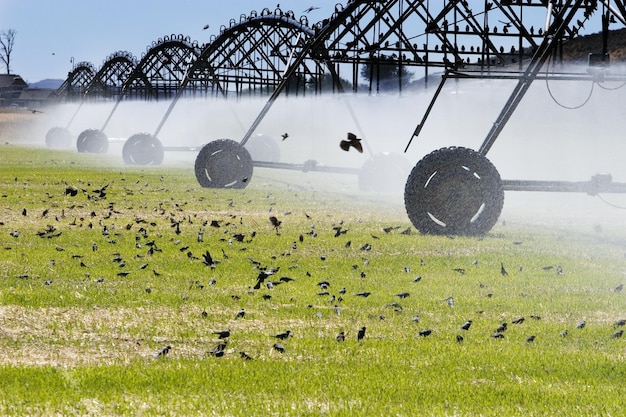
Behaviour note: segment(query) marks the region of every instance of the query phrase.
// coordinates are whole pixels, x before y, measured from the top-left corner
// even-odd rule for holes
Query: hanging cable
[[[558,101],[558,100],[555,96],[550,88],[549,79],[548,75],[550,70],[550,66],[551,58],[547,61],[546,80],[546,84],[547,90],[552,100],[559,106],[566,109],[570,110],[574,110],[578,109],[582,107],[588,103],[592,95],[594,88],[595,81],[592,81],[591,87],[588,95],[581,104],[574,106],[569,106],[565,105]]]
[[[615,91],[620,89],[626,86],[626,81],[616,87],[607,87],[602,85],[602,83],[597,83],[598,87],[599,87],[604,90],[609,91]]]
[[[620,206],[612,203],[606,200],[599,194],[595,195],[604,203],[609,206],[614,208],[626,210],[626,207],[624,206]]]

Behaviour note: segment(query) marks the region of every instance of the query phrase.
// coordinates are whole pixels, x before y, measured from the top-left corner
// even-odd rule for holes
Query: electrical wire
[[[613,91],[618,90],[626,86],[626,81],[620,85],[619,86],[610,88],[602,85],[601,83],[597,83],[598,87],[608,91]]]
[[[626,210],[626,206],[620,206],[612,203],[606,200],[599,194],[597,194],[597,196],[600,200],[601,201],[607,205],[614,208]]]
[[[596,81],[592,81],[591,87],[588,95],[581,104],[574,106],[568,106],[560,102],[555,96],[550,88],[549,79],[546,75],[546,84],[547,90],[552,100],[559,106],[566,109],[571,110],[575,110],[581,108],[586,105],[589,101],[593,93],[595,82]],[[547,65],[547,69],[546,74],[548,74],[550,69],[550,63],[551,59],[549,59]]]

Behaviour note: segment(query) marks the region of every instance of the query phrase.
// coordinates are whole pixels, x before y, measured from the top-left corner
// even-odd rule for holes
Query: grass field
[[[292,416],[345,415],[376,416],[456,415],[471,416],[623,416],[626,338],[619,337],[626,314],[626,299],[620,285],[626,281],[625,240],[619,227],[544,227],[510,218],[482,238],[421,236],[411,227],[399,197],[360,193],[347,181],[332,181],[320,174],[289,173],[260,169],[245,191],[200,189],[189,167],[129,167],[121,165],[119,156],[81,154],[2,144],[0,156],[0,415],[147,415]],[[357,332],[365,326],[365,337],[357,341]],[[220,340],[218,332],[229,330],[230,336]],[[274,336],[291,331],[284,340]],[[471,319],[469,330],[460,327]]]

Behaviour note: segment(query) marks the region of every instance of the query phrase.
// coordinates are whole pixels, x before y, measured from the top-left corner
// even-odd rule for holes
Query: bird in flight
[[[321,7],[310,6],[312,7],[308,7],[305,11],[304,9],[303,13],[310,13],[311,11],[319,9]]]
[[[209,28],[209,24],[207,24],[203,26],[203,30],[207,30]]]
[[[363,147],[362,149],[361,139],[359,138],[354,134],[348,131],[347,136],[347,140],[341,140],[340,145],[341,149],[347,152],[352,147],[354,147],[359,153],[363,153]]]

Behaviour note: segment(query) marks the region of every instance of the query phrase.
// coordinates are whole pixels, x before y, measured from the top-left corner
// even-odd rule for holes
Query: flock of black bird
[[[257,275],[247,291],[250,295],[261,291],[263,300],[272,300],[272,290],[280,285],[287,285],[298,280],[280,273],[281,267],[268,267],[252,257],[247,257]],[[197,261],[212,269],[218,268],[229,257],[222,248],[223,261],[216,259],[205,246],[204,236],[207,228],[218,229],[229,224],[227,220],[205,220],[197,235],[197,243],[203,247],[204,253],[197,258],[186,245],[181,246],[181,252],[186,250],[188,258]],[[148,251],[143,256],[153,257],[162,250],[148,230],[149,226],[156,226],[157,222],[135,217],[134,224],[130,223],[123,229],[135,234],[135,248]],[[331,294],[331,279],[325,279],[317,282],[317,297],[327,297],[327,303],[337,317],[342,315],[342,303],[350,296],[364,298],[370,297],[371,291],[361,290],[350,292],[344,287]],[[93,210],[87,227],[91,229],[100,227],[102,235],[110,243],[115,243],[115,238],[120,232],[114,225],[115,216],[122,214],[113,203],[109,203],[102,218],[94,225],[98,214]],[[233,335],[230,328],[211,331],[217,340],[216,345],[207,352],[212,357],[222,357],[229,352],[238,351],[240,357],[246,360],[253,359],[252,355],[241,350],[227,348]],[[84,196],[94,202],[107,200],[109,185],[90,190],[67,187],[63,193],[66,199]],[[195,223],[190,217],[178,218],[176,214],[161,208],[155,212],[167,219],[177,241],[186,225]],[[256,232],[241,233],[241,228],[231,225],[220,239],[231,245],[235,242],[250,243],[256,237]],[[272,350],[280,354],[288,352],[287,341],[295,336],[291,329],[272,335],[275,341],[271,346]],[[400,303],[412,296],[410,291],[402,291],[390,295],[399,299],[383,306],[388,311],[400,314],[405,310]],[[466,335],[474,325],[475,320],[469,319],[459,324],[456,334],[441,337],[451,337],[459,343],[464,343]],[[51,240],[58,238],[64,232],[57,227],[50,224],[36,234],[41,238]],[[304,243],[305,239],[314,239],[319,233],[314,224],[310,230],[300,234],[290,247],[292,251]],[[59,214],[53,216],[49,208],[36,215],[47,222],[53,218],[60,223],[69,217],[63,208]],[[504,339],[510,327],[508,322],[502,322],[488,335],[494,339]],[[346,236],[349,230],[342,221],[331,227],[327,234],[336,238]],[[611,337],[615,339],[622,337],[626,319],[619,319],[614,322]],[[271,214],[268,219],[274,233],[279,237],[282,233],[283,221]],[[369,262],[366,255],[373,249],[373,244],[365,243],[358,247],[366,266]],[[425,338],[438,333],[435,328],[416,329],[416,337]],[[356,341],[363,344],[366,339],[366,326],[361,326],[356,332]],[[173,343],[169,343],[154,355],[158,358],[166,357],[173,348]],[[335,337],[336,342],[343,342],[350,338],[350,332],[342,329]],[[564,269],[560,266],[545,266],[543,270],[561,275]],[[241,308],[234,316],[234,320],[246,320],[246,308]],[[499,271],[502,279],[510,279],[509,273],[501,261]],[[120,254],[116,253],[113,260],[122,268],[127,264]],[[526,321],[526,317],[518,317],[509,322],[512,326],[520,326]],[[450,296],[442,300],[453,310],[456,306],[454,297]],[[357,271],[360,288],[368,274],[364,271]],[[533,343],[539,338],[536,334],[527,334],[525,338],[526,343]],[[423,281],[421,275],[406,281],[413,286]],[[400,226],[381,229],[386,234],[400,230]],[[369,317],[381,322],[387,319],[383,313]],[[588,325],[583,319],[574,328],[579,331]],[[19,230],[12,230],[9,235],[14,239],[20,239]],[[414,314],[410,320],[414,323],[422,323],[419,314]],[[453,268],[454,272],[464,276],[467,272],[465,268]],[[559,335],[566,338],[572,333],[565,328]],[[624,289],[622,283],[614,288],[613,292],[620,292]],[[25,217],[31,215],[25,207],[20,214]],[[131,271],[120,271],[117,276],[127,276]],[[538,315],[530,315],[529,320],[542,320]],[[97,252],[100,246],[93,242],[92,251]],[[405,266],[404,273],[411,273],[411,266]],[[75,227],[78,223],[75,218],[68,224]],[[138,269],[146,269],[150,263],[145,262]],[[17,277],[23,279],[29,278],[28,272]],[[349,249],[351,240],[347,240],[343,246]],[[312,274],[306,271],[306,279],[312,279]],[[399,233],[410,235],[410,228]],[[216,281],[213,277],[208,285],[215,285]],[[153,268],[154,276],[160,276],[159,272]],[[421,258],[419,265],[424,267],[425,261]],[[52,280],[46,280],[46,285],[53,285]],[[205,287],[196,281],[196,288]],[[65,251],[62,247],[56,246],[56,250]],[[323,261],[327,258],[322,254],[319,259]],[[70,213],[75,204],[67,208]],[[102,282],[104,278],[98,276],[98,282]],[[208,317],[206,310],[201,316]],[[361,269],[355,264],[353,270]],[[146,292],[151,293],[151,289],[147,287]],[[312,217],[305,213],[308,220]],[[376,240],[381,237],[372,235]],[[232,299],[241,299],[239,295]],[[318,312],[318,318],[323,316]],[[81,266],[85,266],[81,259]]]

